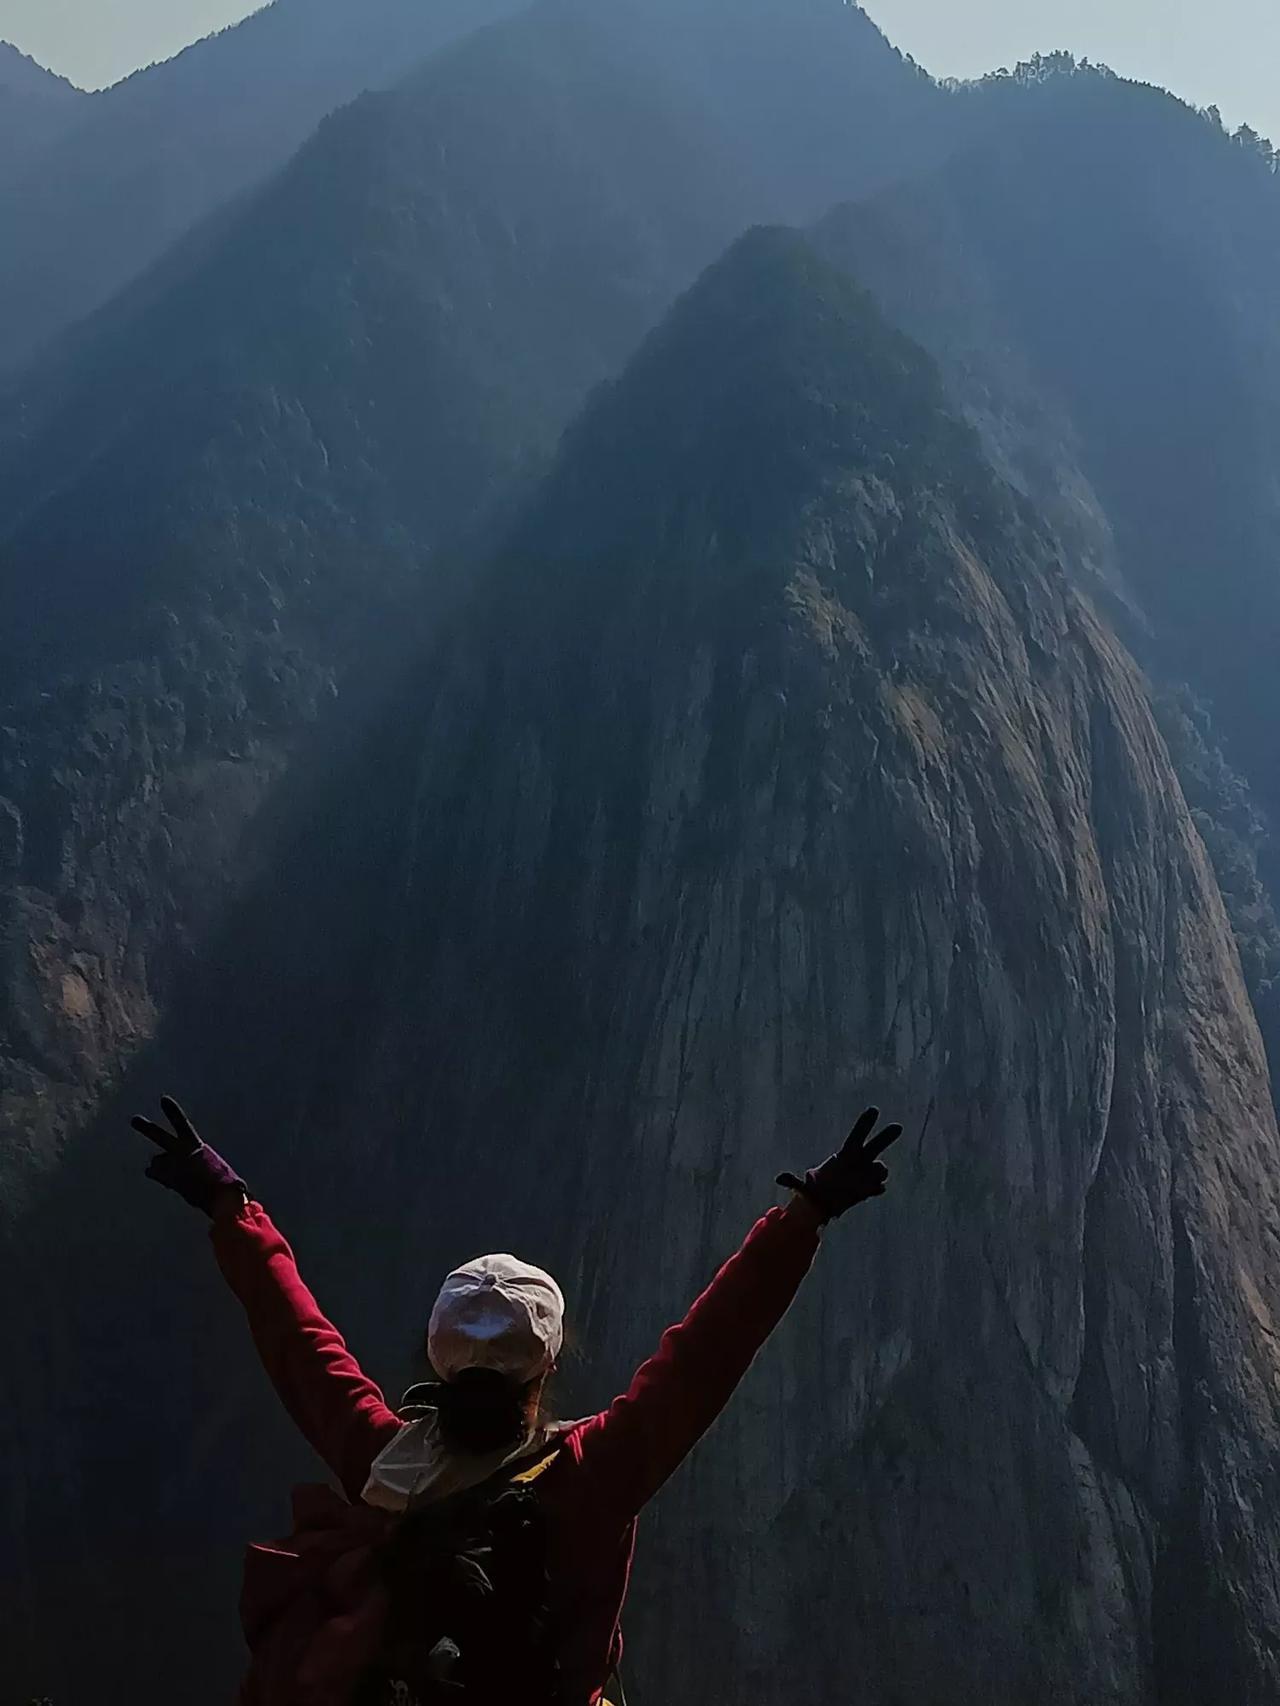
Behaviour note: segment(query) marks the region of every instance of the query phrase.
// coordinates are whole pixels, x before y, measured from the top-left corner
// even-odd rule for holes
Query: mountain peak
[[[831,479],[854,467],[915,484],[980,460],[970,434],[948,413],[935,364],[922,349],[887,323],[869,294],[790,229],[761,226],[748,232],[685,294],[618,381],[601,389],[566,439],[559,474],[544,500],[554,508],[572,492],[569,508],[580,528],[588,493],[594,523],[591,549],[611,540],[633,539],[669,522],[672,501],[696,506],[722,539],[767,539]]]

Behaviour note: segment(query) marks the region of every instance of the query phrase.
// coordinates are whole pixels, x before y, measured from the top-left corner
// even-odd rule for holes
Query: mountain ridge
[[[550,6],[453,44],[396,91],[368,96],[329,120],[274,184],[7,391],[0,428],[0,636],[9,635],[6,743],[0,761],[10,915],[8,1053],[19,1081],[51,1090],[29,1108],[39,1134],[23,1153],[56,1155],[63,1118],[78,1119],[81,1093],[149,1031],[174,961],[168,946],[190,894],[202,898],[180,935],[199,934],[221,883],[233,880],[239,839],[295,754],[332,736],[352,671],[419,635],[432,610],[455,595],[476,535],[492,530],[550,459],[559,433],[591,386],[615,372],[671,300],[753,215],[776,200],[779,179],[736,157],[732,138],[628,52],[627,38],[575,6]],[[85,962],[97,967],[105,998],[91,1012],[63,1008],[58,980]],[[183,827],[202,811],[199,776],[219,800],[221,832],[204,846]]]
[[[886,1212],[829,1241],[818,1276],[682,1493],[655,1512],[634,1617],[639,1674],[670,1701],[791,1696],[982,1700],[997,1706],[1273,1706],[1277,1677],[1276,1137],[1262,1048],[1200,826],[1216,794],[1245,838],[1252,807],[1177,684],[1157,717],[1132,647],[1158,680],[1162,541],[1177,507],[1212,492],[1229,543],[1266,516],[1244,473],[1193,481],[1139,534],[1153,488],[1107,448],[1107,411],[1162,455],[1188,415],[1177,386],[1215,351],[1257,347],[1255,386],[1216,392],[1213,419],[1265,463],[1268,233],[1250,228],[1264,161],[1189,123],[1167,157],[1152,98],[1115,83],[1004,85],[951,100],[825,0],[768,53],[778,0],[754,0],[736,53],[717,54],[730,0],[693,21],[671,1],[672,36],[636,58],[634,17],[557,4],[495,25],[329,118],[296,157],[8,386],[0,410],[0,1089],[2,1198],[0,1352],[21,1402],[0,1408],[0,1450],[21,1475],[0,1511],[0,1645],[17,1656],[20,1695],[164,1701],[200,1651],[199,1706],[231,1688],[235,1559],[245,1532],[276,1533],[298,1449],[269,1408],[191,1226],[141,1203],[126,1117],[176,1088],[298,1240],[308,1271],[388,1390],[404,1374],[433,1269],[500,1242],[527,1249],[563,1274],[596,1355],[574,1413],[606,1399],[766,1203],[778,1167],[825,1153],[863,1099],[900,1109],[910,1129]],[[1087,337],[1130,324],[1164,388],[1129,398]],[[1044,182],[1022,125],[1040,100],[1072,146]],[[845,179],[859,210],[797,233],[744,227],[778,212],[804,222]],[[1194,331],[1200,290],[1215,341],[1160,361],[1169,324]],[[1210,598],[1214,569],[1183,547],[1167,561],[1203,578],[1172,593]],[[1172,160],[1144,224],[1117,215]],[[155,1591],[147,1649],[135,1639],[141,1571]]]
[[[783,1145],[816,1148],[856,1084],[930,1131],[898,1170],[905,1220],[870,1224],[853,1293],[869,1300],[875,1350],[841,1337],[850,1388],[819,1396],[844,1361],[795,1350],[811,1401],[808,1472],[762,1499],[751,1533],[803,1604],[875,1581],[875,1610],[829,1662],[774,1641],[736,1549],[703,1585],[733,1633],[721,1654],[700,1610],[677,1611],[662,1589],[639,1633],[651,1684],[696,1699],[719,1673],[801,1675],[818,1698],[853,1664],[870,1699],[923,1698],[944,1674],[957,1699],[1102,1699],[1268,1699],[1277,1525],[1227,1514],[1231,1484],[1262,1491],[1279,1426],[1271,1349],[1254,1334],[1253,1284],[1277,1285],[1270,1253],[1277,1148],[1264,1058],[1223,909],[1136,668],[1073,588],[1052,533],[982,460],[977,439],[951,417],[934,365],[794,234],[760,230],[715,263],[566,437],[561,459],[462,636],[452,634],[420,700],[421,753],[397,877],[396,940],[377,961],[386,989],[357,1101],[380,1123],[424,1133],[434,1157],[492,1201],[510,1156],[486,1152],[484,1133],[519,1128],[550,1176],[524,1204],[550,1234],[572,1162],[548,1161],[565,1126],[589,1145],[580,1216],[594,1226],[623,1177],[634,1233],[609,1259],[610,1284],[629,1300],[654,1281],[644,1228],[665,1225],[668,1311],[716,1258],[673,1206],[688,1194],[744,1222]],[[766,1375],[748,1437],[734,1429],[695,1485],[704,1505],[666,1507],[649,1561],[658,1582],[675,1583],[708,1524],[732,1520],[743,1461],[785,1459],[781,1406],[770,1421]],[[1080,1597],[1042,1595],[1082,1546],[1090,1585]],[[1128,1308],[1154,1263],[1177,1312]],[[440,1038],[423,1081],[394,1069],[413,1039]],[[1013,1416],[974,1412],[975,1358]],[[1235,1037],[1244,1076],[1220,1066],[1218,1026]],[[599,1245],[570,1236],[569,1272],[588,1269]],[[791,1560],[780,1572],[774,1534],[787,1511]],[[1020,1648],[1021,1604],[1037,1606],[1034,1643]],[[1219,1571],[1232,1590],[1206,1596],[1199,1584]],[[1012,1570],[997,1536],[1018,1535]]]
[[[953,418],[932,361],[794,232],[755,231],[710,268],[581,418],[473,600],[455,614],[352,761],[294,827],[120,1089],[125,1107],[174,1071],[286,1223],[373,1368],[400,1366],[429,1260],[441,1267],[485,1242],[533,1248],[577,1296],[596,1362],[582,1401],[600,1403],[761,1209],[780,1163],[825,1149],[859,1097],[901,1110],[911,1133],[883,1212],[828,1240],[820,1271],[681,1490],[653,1513],[630,1628],[637,1674],[676,1702],[771,1682],[834,1698],[851,1669],[875,1706],[949,1686],[957,1699],[1132,1706],[1151,1698],[1259,1706],[1271,1696],[1276,1526],[1265,1496],[1278,1426],[1271,1347],[1255,1323],[1275,1295],[1276,1135],[1262,1053],[1224,913],[1135,666],[1073,587],[1051,529],[984,464],[976,435]],[[157,1426],[220,1400],[200,1464],[165,1464],[166,1547],[219,1555],[232,1539],[198,1497],[202,1477],[235,1469],[264,1513],[289,1449],[261,1416],[250,1370],[220,1354],[211,1368],[164,1360],[127,1398]],[[113,1227],[136,1187],[103,1114],[28,1231],[37,1248],[90,1179]],[[68,1306],[79,1325],[65,1351],[87,1404],[116,1377],[109,1360],[76,1357],[102,1307],[100,1293]],[[149,1222],[114,1307],[151,1288],[159,1249],[185,1273],[196,1263]],[[112,1230],[75,1225],[73,1265],[96,1271]],[[15,1440],[15,1461],[66,1464],[58,1437]],[[83,1485],[44,1495],[109,1506],[90,1459]],[[814,1641],[812,1610],[842,1605],[838,1643]],[[143,1433],[116,1416],[126,1452],[149,1452]],[[704,430],[732,420],[741,458]],[[758,491],[751,528],[740,526],[745,484]],[[247,1473],[238,1441],[266,1443]],[[1197,1569],[1229,1585],[1205,1596]]]
[[[989,137],[915,183],[829,215],[817,232],[823,251],[854,270],[943,363],[953,400],[975,421],[996,464],[1048,511],[1126,641],[1174,701],[1188,691],[1210,719],[1206,738],[1219,757],[1188,755],[1187,783],[1197,800],[1251,967],[1251,988],[1275,1041],[1273,986],[1279,968],[1273,927],[1258,922],[1277,894],[1274,840],[1236,807],[1229,770],[1246,780],[1260,818],[1280,823],[1280,787],[1257,698],[1280,622],[1269,565],[1280,539],[1280,514],[1266,469],[1278,438],[1272,395],[1280,361],[1280,328],[1264,282],[1280,265],[1280,185],[1266,150],[1158,91],[1066,62],[1023,87],[1004,79],[994,94],[1020,114],[1013,138]],[[1204,792],[1208,770],[1217,770],[1221,783]],[[1259,895],[1259,869],[1273,897]],[[1175,710],[1170,727],[1189,727]]]
[[[61,332],[107,300],[209,213],[266,180],[302,144],[320,120],[367,89],[392,83],[440,46],[481,23],[517,11],[519,0],[382,0],[354,9],[344,0],[277,0],[238,23],[90,98],[85,120],[0,188],[0,222],[20,237],[0,258],[0,369],[20,367]]]

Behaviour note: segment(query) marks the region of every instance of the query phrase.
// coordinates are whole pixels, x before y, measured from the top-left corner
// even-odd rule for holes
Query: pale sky
[[[970,76],[1060,47],[1108,64],[1121,74],[1160,84],[1198,105],[1217,104],[1232,126],[1245,120],[1280,143],[1280,0],[867,0],[867,9],[893,40],[939,76]],[[0,0],[0,36],[86,87],[106,84],[149,62],[169,56],[193,40],[257,8],[243,0]]]

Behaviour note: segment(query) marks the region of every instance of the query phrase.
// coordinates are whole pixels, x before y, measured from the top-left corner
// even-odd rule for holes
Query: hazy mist
[[[1217,104],[1231,125],[1246,121],[1272,137],[1280,133],[1280,94],[1273,71],[1280,60],[1280,10],[1269,0],[1222,0],[1212,7],[1201,0],[979,0],[960,8],[950,0],[874,0],[865,8],[897,44],[938,76],[970,77],[1058,47],[1107,63],[1124,75],[1164,85],[1197,105]],[[98,0],[0,0],[0,36],[85,88],[108,84],[257,9],[241,0],[119,0],[107,7]]]

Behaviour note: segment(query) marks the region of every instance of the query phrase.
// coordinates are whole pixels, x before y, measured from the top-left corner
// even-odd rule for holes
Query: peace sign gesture
[[[890,1171],[879,1158],[902,1135],[903,1126],[894,1122],[876,1133],[881,1111],[874,1107],[866,1110],[858,1119],[841,1150],[801,1179],[790,1173],[782,1174],[776,1182],[807,1197],[827,1219],[836,1219],[863,1201],[885,1194]]]
[[[179,1157],[192,1155],[202,1147],[201,1139],[180,1104],[173,1097],[161,1096],[160,1106],[172,1130],[141,1116],[135,1117],[131,1123],[134,1130],[147,1137],[158,1146],[165,1155]],[[151,1164],[153,1169],[163,1157],[156,1157]],[[147,1176],[153,1176],[150,1167]]]
[[[247,1188],[233,1167],[202,1141],[182,1107],[174,1098],[161,1097],[161,1108],[168,1122],[168,1128],[139,1115],[131,1121],[132,1128],[155,1143],[161,1152],[154,1156],[146,1171],[147,1177],[182,1196],[190,1205],[211,1216],[230,1191],[242,1202],[247,1196]]]

